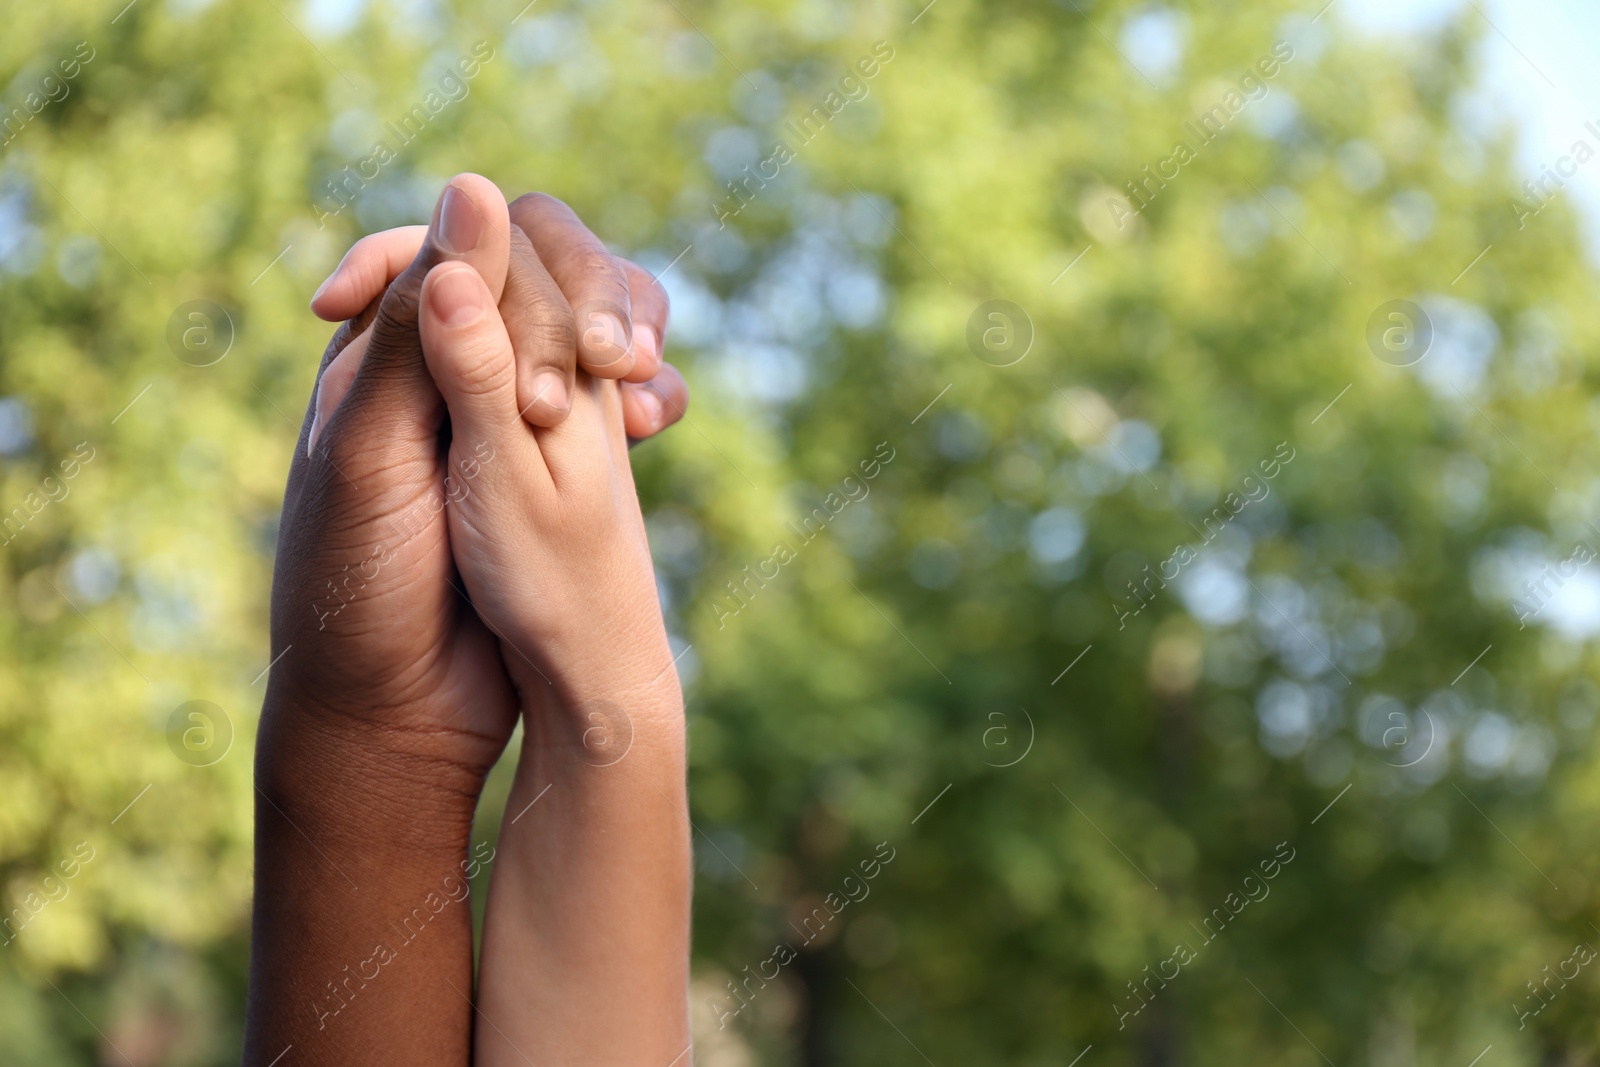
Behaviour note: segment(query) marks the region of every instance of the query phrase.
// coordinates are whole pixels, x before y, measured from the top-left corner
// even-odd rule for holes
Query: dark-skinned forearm
[[[471,820],[482,775],[429,756],[429,738],[358,726],[274,691],[268,698],[257,747],[256,880],[245,1067],[312,1065],[386,1064],[432,1067],[469,1067],[471,1053],[473,973],[469,879],[491,864],[492,850],[470,853]]]

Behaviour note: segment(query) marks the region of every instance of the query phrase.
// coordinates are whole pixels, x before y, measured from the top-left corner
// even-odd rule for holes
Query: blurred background
[[[304,305],[354,238],[426,217],[446,178],[465,169],[566,199],[612,247],[659,272],[675,303],[668,351],[694,389],[688,421],[633,453],[688,702],[697,867],[694,1011],[700,1064],[1575,1065],[1598,1061],[1600,774],[1594,737],[1600,592],[1594,273],[1600,246],[1600,13],[1576,0],[1242,0],[1227,4],[1106,0],[666,0],[659,2],[379,0],[4,0],[0,76],[0,1063],[220,1066],[239,1058],[251,878],[251,756],[267,661],[267,595],[284,474],[329,332]],[[508,777],[502,766],[485,797],[479,835],[495,835]]]

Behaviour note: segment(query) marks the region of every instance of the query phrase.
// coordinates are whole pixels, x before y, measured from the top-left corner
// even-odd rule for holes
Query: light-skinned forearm
[[[527,734],[500,837],[498,862],[492,880],[481,963],[477,1067],[588,1065],[659,1067],[681,1063],[689,1041],[687,998],[692,850],[685,787],[685,736],[681,698],[673,683],[672,694],[626,705],[626,721],[608,704],[599,712],[530,711]]]

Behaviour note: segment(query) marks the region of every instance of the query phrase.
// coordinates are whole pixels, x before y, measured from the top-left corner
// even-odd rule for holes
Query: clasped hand
[[[669,315],[664,291],[646,271],[612,256],[563,203],[535,193],[509,205],[487,179],[462,174],[447,186],[430,225],[379,233],[358,243],[312,300],[319,316],[344,321],[326,351],[286,489],[272,597],[273,669],[257,743],[257,883],[246,1064],[267,1064],[288,1045],[294,1063],[462,1064],[477,1062],[667,1063],[685,1047],[689,877],[682,706],[628,457],[628,439],[649,437],[679,418],[687,400],[682,377],[660,359]],[[476,995],[469,913],[437,890],[465,866],[478,795],[520,719],[524,742],[492,869]],[[593,1004],[627,1003],[628,1025],[599,1024]],[[376,974],[349,964],[384,959]]]

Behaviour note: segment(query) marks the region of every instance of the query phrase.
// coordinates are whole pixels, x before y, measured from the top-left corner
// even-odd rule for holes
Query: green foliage
[[[1597,1056],[1588,968],[1519,1029],[1536,986],[1595,931],[1593,665],[1583,630],[1552,606],[1523,628],[1500,580],[1594,542],[1591,277],[1560,201],[1517,229],[1504,135],[1454,117],[1473,70],[1464,30],[1400,47],[1353,39],[1271,0],[1183,9],[1184,57],[1165,77],[1142,77],[1111,44],[1142,9],[1131,3],[763,3],[434,5],[378,2],[341,33],[294,5],[144,1],[125,11],[67,0],[6,11],[7,105],[85,39],[96,56],[0,153],[0,396],[18,399],[0,485],[8,515],[86,441],[94,456],[4,547],[0,706],[0,867],[7,910],[66,885],[0,952],[0,1045],[9,1064],[110,1062],[208,1064],[237,1059],[250,885],[251,744],[266,660],[266,593],[282,479],[327,333],[303,301],[357,235],[424,217],[444,178],[463,169],[563,197],[611,243],[665,274],[676,301],[671,351],[695,389],[688,423],[634,453],[689,696],[697,854],[696,1009],[702,1063],[1066,1063],[1092,1043],[1092,1063],[1425,1063],[1585,1063]],[[481,40],[494,58],[337,213],[327,187]],[[1127,190],[1282,41],[1294,57],[1134,215]],[[1366,339],[1374,310],[1394,299],[1421,303],[1437,328],[1432,351],[1410,368],[1375,359]],[[1026,310],[1034,342],[1020,362],[976,358],[966,339],[975,308],[1001,298]],[[234,343],[219,363],[175,359],[168,319],[190,300],[227,309]],[[177,758],[168,718],[193,698],[220,705],[236,736],[214,765]],[[755,970],[820,907],[839,915],[720,1032],[730,979]],[[1171,586],[1127,587],[1221,526]],[[830,907],[882,841],[895,850],[857,902]],[[1195,951],[1176,978],[1144,984],[1181,942]],[[809,140],[791,132],[818,105],[830,118]],[[1295,857],[1266,881],[1262,868],[1284,841]],[[827,103],[853,69],[865,96]],[[79,841],[95,857],[62,882]],[[821,506],[814,538],[790,530]]]

